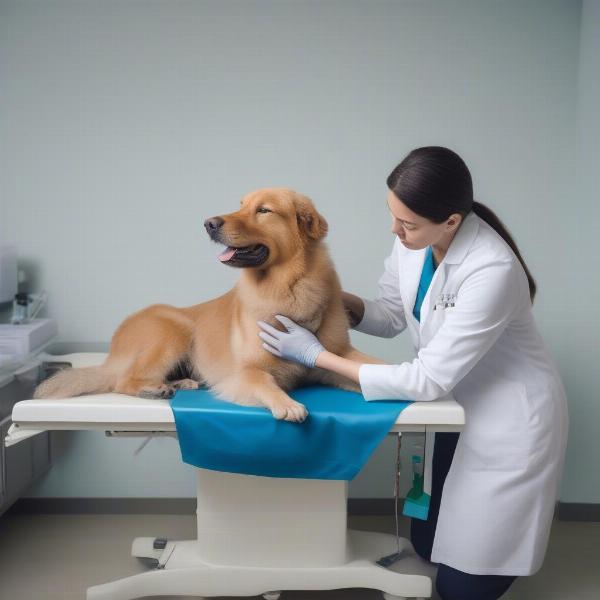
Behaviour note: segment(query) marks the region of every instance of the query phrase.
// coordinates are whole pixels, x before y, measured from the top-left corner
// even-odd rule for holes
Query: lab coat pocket
[[[527,429],[527,397],[526,386],[522,383],[486,373],[485,377],[469,377],[462,387],[461,402],[465,410],[465,427],[461,436],[461,442],[464,447],[464,458],[472,468],[486,470],[518,471],[527,468],[530,455],[530,442]]]

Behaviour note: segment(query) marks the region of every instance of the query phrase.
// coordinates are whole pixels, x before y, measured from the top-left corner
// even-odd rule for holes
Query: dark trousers
[[[443,486],[452,461],[459,436],[459,433],[436,433],[432,469],[432,485],[429,515],[427,521],[411,519],[411,541],[417,553],[426,560],[430,561],[434,537],[438,518]],[[504,594],[517,577],[511,576],[485,575],[474,575],[462,572],[440,563],[436,580],[436,588],[442,600],[496,600]]]

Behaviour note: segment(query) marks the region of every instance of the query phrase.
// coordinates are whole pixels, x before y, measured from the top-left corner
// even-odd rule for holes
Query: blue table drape
[[[183,461],[194,466],[213,470],[271,477],[348,480],[353,479],[410,401],[388,400],[367,402],[361,394],[321,385],[301,388],[291,391],[289,395],[306,406],[309,415],[303,423],[295,423],[275,419],[267,408],[243,406],[221,400],[206,389],[177,391],[171,402]]]

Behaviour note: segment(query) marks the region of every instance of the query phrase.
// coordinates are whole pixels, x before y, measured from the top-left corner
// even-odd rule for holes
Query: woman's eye
[[[273,212],[268,209],[263,207],[261,207],[257,209],[257,213],[264,213]]]

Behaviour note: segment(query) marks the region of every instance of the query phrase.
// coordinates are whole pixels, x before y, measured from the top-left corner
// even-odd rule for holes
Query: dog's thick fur
[[[208,220],[205,225],[213,240],[232,247],[243,248],[260,244],[268,249],[267,260],[257,265],[241,263],[232,265],[243,267],[239,281],[233,289],[218,298],[185,308],[159,304],[147,307],[128,317],[114,333],[108,357],[102,366],[63,370],[36,388],[35,398],[66,398],[88,393],[112,392],[149,397],[169,397],[176,389],[195,388],[205,384],[222,399],[242,404],[268,407],[275,418],[302,422],[307,416],[306,408],[291,398],[285,391],[311,383],[322,383],[360,392],[360,387],[347,378],[319,368],[309,369],[299,364],[276,357],[262,347],[257,320],[262,320],[283,331],[283,327],[273,316],[277,314],[285,315],[315,333],[325,348],[338,355],[364,362],[376,362],[350,347],[348,321],[342,304],[340,283],[323,239],[329,226],[308,198],[286,188],[269,188],[256,191],[243,198],[238,211]]]

